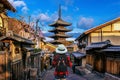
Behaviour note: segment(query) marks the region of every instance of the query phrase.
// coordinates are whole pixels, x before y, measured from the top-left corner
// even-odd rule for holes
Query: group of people
[[[55,79],[56,80],[66,80],[66,76],[67,77],[69,73],[67,67],[71,67],[70,68],[72,67],[72,63],[70,59],[70,56],[66,55],[67,51],[67,48],[62,44],[58,45],[58,46],[55,51],[56,53],[53,58],[52,65],[55,69],[54,73]]]

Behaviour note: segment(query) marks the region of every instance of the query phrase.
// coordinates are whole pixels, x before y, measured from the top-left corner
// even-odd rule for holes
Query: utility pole
[[[30,26],[30,20],[31,16],[28,16],[28,23]]]
[[[38,25],[39,19],[37,19],[36,22],[36,35],[38,31]]]

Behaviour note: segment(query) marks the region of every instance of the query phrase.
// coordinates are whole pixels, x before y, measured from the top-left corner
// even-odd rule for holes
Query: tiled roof
[[[59,40],[53,40],[55,41],[50,41],[50,43],[54,44],[58,44],[62,42]]]
[[[72,55],[77,58],[81,58],[86,56],[86,54],[78,52],[73,52]]]
[[[90,43],[92,44],[88,46],[87,45],[86,50],[97,49],[99,48],[100,49],[105,47],[109,45],[110,43],[111,42],[107,40],[107,41],[102,42]]]
[[[100,51],[104,51],[108,52],[110,51],[111,52],[116,52],[120,51],[120,46],[109,46],[111,47],[106,47],[108,48],[104,49]]]
[[[0,41],[7,39],[15,40],[16,41],[29,44],[36,44],[32,42],[32,41],[22,37],[16,34],[13,34],[13,36],[4,36],[0,37]]]
[[[69,32],[73,30],[70,30],[62,28],[56,28],[58,29],[49,30],[49,32],[61,31],[62,32]]]
[[[67,38],[72,37],[69,35],[63,34],[65,35],[61,34],[56,34],[48,37],[53,38],[58,37]]]
[[[64,21],[60,18],[58,20],[48,26],[54,26],[59,25],[66,26],[70,26],[72,24]]]
[[[28,51],[32,51],[36,48],[27,47],[22,47]]]

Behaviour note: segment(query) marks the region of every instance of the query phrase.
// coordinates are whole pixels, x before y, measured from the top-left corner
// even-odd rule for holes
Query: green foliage
[[[35,48],[34,50],[34,54],[35,53],[42,51],[43,50],[39,48]]]

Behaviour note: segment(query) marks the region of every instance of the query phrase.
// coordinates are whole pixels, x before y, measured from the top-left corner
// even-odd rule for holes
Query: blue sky
[[[62,10],[62,18],[66,21],[72,23],[72,26],[71,26],[67,28],[73,29],[72,33],[80,33],[86,30],[91,28],[108,21],[118,17],[120,16],[120,0],[9,0],[12,5],[17,9],[17,11],[16,13],[8,12],[9,16],[14,17],[20,19],[19,15],[20,16],[24,16],[24,18],[26,21],[27,23],[28,19],[28,16],[31,16],[31,22],[35,22],[36,19],[40,19],[41,24],[40,26],[44,33],[45,32],[46,32],[52,28],[47,25],[49,24],[56,20],[58,17],[58,8],[59,4],[61,4]]]

